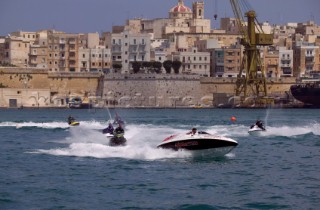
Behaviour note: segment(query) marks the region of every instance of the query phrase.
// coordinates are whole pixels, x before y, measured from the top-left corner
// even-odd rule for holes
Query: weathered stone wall
[[[211,107],[214,103],[215,95],[223,93],[230,97],[234,95],[236,78],[210,78],[206,77],[202,78],[196,75],[138,74],[123,75],[121,74],[108,74],[103,78],[100,74],[94,73],[76,73],[60,72],[54,73],[39,69],[34,69],[0,68],[0,86],[4,87],[24,90],[45,89],[50,93],[50,103],[54,106],[66,106],[66,98],[74,96],[79,96],[83,98],[94,96],[102,96],[102,101],[97,100],[100,106],[139,107],[189,107],[201,105]],[[282,78],[277,80],[268,80],[268,94],[274,96],[285,96],[289,90],[291,85],[295,83],[295,78]],[[4,107],[9,102],[2,102]],[[43,106],[47,105],[48,101],[45,102]],[[30,103],[31,105],[36,103]]]
[[[13,88],[36,89],[50,89],[54,93],[60,95],[72,94],[75,95],[96,95],[98,90],[100,74],[96,73],[55,73],[49,72],[43,69],[17,68],[0,68],[0,84],[2,84],[2,87]]]
[[[200,92],[199,77],[197,76],[170,75],[140,74],[130,75],[110,74],[105,77],[103,98],[107,105],[113,105],[125,107],[169,107],[190,106],[198,104],[201,97]]]
[[[35,89],[13,88],[0,88],[0,107],[9,107],[13,108],[30,107],[47,107],[51,106],[50,95],[50,90],[48,89]]]
[[[235,87],[236,78],[199,78],[198,76],[178,75],[156,75],[144,74],[128,75],[110,74],[105,77],[104,86],[104,93],[103,95],[104,105],[110,106],[133,107],[190,107],[200,105],[206,107],[212,106],[215,99],[213,95],[223,93],[230,97],[234,95],[236,86]],[[295,83],[295,78],[281,78],[276,81],[268,80],[267,83],[268,94],[274,96],[283,97],[290,90],[290,86]]]

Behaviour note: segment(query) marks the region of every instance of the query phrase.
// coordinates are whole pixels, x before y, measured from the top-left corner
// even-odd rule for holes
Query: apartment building
[[[112,62],[121,64],[122,68],[121,73],[132,73],[132,68],[131,63],[135,61],[150,61],[150,35],[146,34],[134,33],[128,30],[118,34],[111,34],[111,44]]]
[[[1,63],[4,64],[11,64],[20,67],[27,67],[29,62],[29,60],[30,40],[22,37],[11,36],[11,35],[5,37],[1,48],[0,49],[0,54],[2,54],[2,59]]]
[[[199,52],[196,47],[193,47],[193,48],[186,49],[188,50],[182,49],[181,51],[175,52],[168,56],[168,60],[173,60],[171,61],[177,60],[181,62],[182,64],[180,71],[183,74],[197,74],[201,76],[209,76],[210,74],[210,53],[208,52]]]
[[[241,52],[241,48],[240,48],[233,46],[234,47],[224,48],[217,48],[209,49],[211,56],[211,73],[212,77],[236,77],[239,73],[241,65],[241,61],[242,57]]]
[[[280,47],[279,50],[279,66],[280,70],[279,75],[281,77],[292,77],[293,75],[293,50],[291,49],[289,50],[284,47]],[[277,77],[278,77],[278,75],[274,75]]]
[[[280,55],[279,56],[279,51],[270,46],[270,48],[266,47],[266,49],[265,47],[262,53],[261,51],[261,56],[264,70],[265,72],[265,76],[268,78],[280,77],[279,61]]]
[[[79,59],[78,57],[79,64],[78,64],[80,73],[81,72],[103,72],[107,73],[110,72],[111,66],[111,50],[107,49],[103,46],[97,46],[94,48],[86,48],[80,47],[79,50]]]
[[[297,42],[293,50],[294,50],[294,57],[293,72],[293,76],[299,77],[302,76],[310,75],[312,72],[316,71],[320,71],[319,60],[319,46],[315,46],[313,43]]]

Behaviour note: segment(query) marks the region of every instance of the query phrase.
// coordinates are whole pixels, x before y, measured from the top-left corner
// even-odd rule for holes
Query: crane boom
[[[260,57],[260,52],[258,46],[264,46],[273,44],[273,38],[272,34],[264,34],[262,28],[256,19],[256,15],[255,11],[251,10],[244,13],[241,10],[239,2],[241,0],[230,0],[231,5],[235,16],[237,21],[237,25],[242,36],[240,43],[244,46],[243,58],[242,63],[237,80],[236,85],[236,96],[241,96],[243,102],[247,97],[252,96],[258,99],[261,97],[267,97],[267,91],[265,74]],[[247,27],[244,26],[244,18],[243,13],[247,19]],[[256,29],[261,32],[263,33],[256,33]],[[245,74],[242,72],[245,71]]]

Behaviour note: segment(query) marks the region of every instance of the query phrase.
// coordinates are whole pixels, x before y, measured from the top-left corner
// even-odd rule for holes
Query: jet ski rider
[[[103,129],[102,133],[104,134],[109,133],[109,134],[113,134],[114,128],[112,124],[113,123],[109,123],[108,127],[104,129]]]
[[[261,120],[257,120],[256,123],[256,127],[257,125],[260,129],[265,130],[264,126]]]
[[[75,120],[70,114],[68,118],[68,123],[69,125],[73,123]]]
[[[124,134],[124,130],[121,125],[120,123],[117,128],[114,130],[114,134]]]
[[[197,129],[196,128],[192,128],[192,130],[186,134],[191,135],[192,135],[192,136],[196,134],[197,133]]]

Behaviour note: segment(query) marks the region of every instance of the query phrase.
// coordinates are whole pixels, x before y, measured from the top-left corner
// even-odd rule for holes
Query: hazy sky
[[[83,33],[92,32],[111,31],[112,25],[124,25],[126,19],[140,17],[148,19],[159,18],[167,18],[169,9],[176,5],[179,0],[81,0],[0,0],[0,35],[4,36],[11,32],[20,30],[27,31],[36,31],[44,29],[54,29],[72,33]],[[247,0],[252,7],[257,13],[259,22],[268,21],[273,24],[277,23],[298,22],[305,22],[309,20],[313,20],[320,26],[320,0]],[[205,17],[212,19],[216,11],[219,17],[234,17],[233,13],[230,6],[229,0],[204,0],[205,4]],[[186,6],[192,7],[192,2],[197,0],[184,0]],[[212,20],[212,27],[217,26],[218,22]]]

